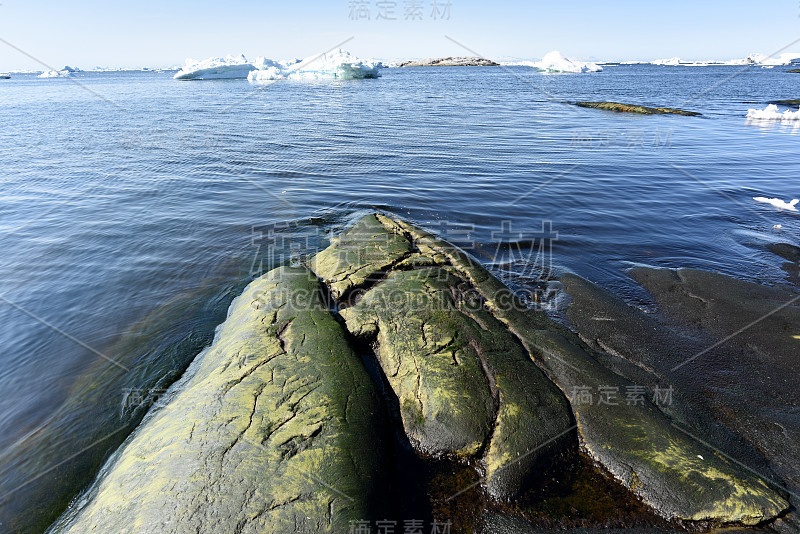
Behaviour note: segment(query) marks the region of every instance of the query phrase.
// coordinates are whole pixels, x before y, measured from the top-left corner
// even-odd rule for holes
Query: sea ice
[[[544,72],[555,73],[559,72],[564,73],[579,73],[598,72],[604,70],[599,65],[589,62],[583,62],[563,56],[559,51],[552,51],[544,56],[540,62],[525,63]]]
[[[676,66],[681,64],[681,60],[677,56],[669,59],[658,59],[651,62],[651,64],[656,65]]]
[[[360,60],[346,51],[339,49],[333,52],[313,56],[291,64],[281,63],[265,59],[263,65],[257,65],[258,69],[249,73],[248,80],[254,83],[264,83],[280,79],[305,80],[324,80],[339,79],[343,80],[354,79],[375,78],[379,77],[379,71],[383,66],[380,62],[374,61]]]
[[[246,79],[249,73],[258,68],[248,61],[244,55],[236,56],[230,55],[224,58],[211,58],[200,61],[196,61],[191,59],[187,59],[185,65],[174,75],[174,79],[179,80],[235,79]]]
[[[787,110],[780,114],[778,105],[770,104],[764,110],[752,109],[748,110],[747,118],[757,120],[779,120],[783,121],[796,120],[800,120],[800,108],[797,111]]]
[[[73,71],[64,70],[58,71],[54,70],[50,70],[42,73],[37,76],[40,78],[54,78],[69,77]]]
[[[753,201],[754,200],[761,203],[766,203],[771,205],[779,209],[791,211],[798,211],[796,206],[800,200],[794,199],[789,202],[785,202],[782,200],[777,198],[753,197]]]

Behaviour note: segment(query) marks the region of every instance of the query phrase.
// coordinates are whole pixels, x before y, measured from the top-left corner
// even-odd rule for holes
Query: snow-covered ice
[[[37,76],[40,78],[58,78],[69,77],[72,71],[64,70],[58,71],[54,70],[50,70],[42,73]]]
[[[340,49],[329,53],[312,56],[303,60],[278,61],[262,57],[250,62],[244,55],[221,58],[211,58],[200,61],[188,59],[182,69],[173,76],[177,80],[240,79],[247,79],[254,83],[285,79],[307,80],[376,78],[383,66],[380,62],[361,60],[353,56],[348,52]]]
[[[776,198],[756,197],[752,197],[756,202],[765,203],[769,204],[779,209],[791,211],[798,211],[796,207],[800,200],[796,199],[791,200],[790,202],[786,202],[780,199]]]
[[[379,62],[375,61],[361,60],[344,50],[339,49],[333,52],[311,56],[301,61],[289,65],[276,62],[265,63],[249,74],[248,80],[254,83],[264,83],[280,79],[303,80],[326,80],[339,79],[344,80],[353,79],[378,78],[380,69],[384,66]]]
[[[174,79],[179,80],[235,79],[246,79],[249,73],[257,68],[243,56],[245,55],[235,56],[230,55],[224,58],[210,58],[200,61],[196,61],[191,59],[187,59],[185,65],[174,75]]]
[[[748,110],[747,118],[755,120],[779,120],[783,121],[796,120],[800,120],[800,108],[797,111],[787,110],[781,113],[777,105],[769,104],[764,110],[752,109]]]
[[[555,73],[577,73],[598,72],[604,70],[599,65],[589,62],[583,62],[563,56],[559,51],[552,51],[544,56],[540,62],[524,62],[521,64],[527,64],[544,72]]]

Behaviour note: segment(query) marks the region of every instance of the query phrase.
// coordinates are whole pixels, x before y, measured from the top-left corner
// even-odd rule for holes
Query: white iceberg
[[[362,60],[343,50],[339,49],[334,52],[313,56],[291,64],[282,63],[269,60],[263,60],[256,70],[249,73],[248,80],[253,83],[265,83],[280,79],[301,80],[349,80],[354,79],[377,78],[380,70],[383,66],[382,62]]]
[[[38,78],[60,78],[69,77],[72,71],[63,70],[59,71],[53,70],[42,72],[42,73],[38,75]]]
[[[651,64],[655,65],[672,66],[676,66],[681,64],[681,60],[677,57],[666,59],[658,59],[651,62]]]
[[[797,111],[787,110],[781,113],[777,105],[769,104],[764,110],[752,109],[748,109],[747,119],[758,120],[778,120],[783,121],[800,120],[800,108]]]
[[[789,211],[798,211],[796,206],[800,201],[799,199],[794,199],[789,202],[786,202],[780,199],[776,198],[756,197],[752,197],[756,202],[765,203],[769,204],[776,208]]]
[[[200,61],[196,61],[191,59],[187,59],[185,65],[174,75],[174,79],[179,80],[197,80],[220,79],[246,79],[249,73],[258,68],[248,61],[244,55],[236,56],[230,55],[224,58],[211,58]]]
[[[559,51],[552,51],[544,56],[541,61],[530,63],[531,66],[544,72],[555,73],[579,73],[598,72],[604,70],[599,65],[589,62],[583,62],[563,56]]]

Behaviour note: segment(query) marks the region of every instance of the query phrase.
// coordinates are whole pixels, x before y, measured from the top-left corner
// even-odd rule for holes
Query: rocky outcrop
[[[599,109],[609,111],[640,114],[672,114],[688,116],[700,116],[701,113],[671,108],[659,107],[652,107],[619,103],[615,102],[577,102],[576,105],[582,107]]]
[[[419,252],[442,263],[447,262],[475,287],[483,297],[488,311],[507,326],[520,340],[536,362],[573,402],[572,407],[582,444],[589,454],[632,491],[664,517],[697,521],[734,522],[753,525],[772,518],[787,510],[788,502],[759,478],[680,430],[648,397],[642,403],[609,405],[595,402],[591,406],[575,403],[575,390],[583,387],[596,392],[601,388],[615,388],[623,394],[634,384],[600,364],[589,349],[569,331],[550,320],[544,313],[529,310],[502,284],[456,247],[401,222],[394,222],[396,226],[412,237]]]
[[[254,281],[232,305],[226,322],[219,328],[214,343],[200,355],[162,409],[153,412],[107,466],[86,505],[67,513],[56,532],[177,533],[346,532],[350,521],[382,517],[376,509],[382,470],[377,396],[369,376],[347,342],[343,330],[324,305],[319,282],[305,269],[279,268]]]
[[[789,73],[800,73],[800,69],[792,69],[785,72]]]
[[[517,505],[539,475],[577,466],[576,459],[613,482],[625,497],[629,491],[666,519],[754,525],[773,519],[790,507],[774,479],[742,464],[713,441],[732,434],[684,404],[666,408],[649,396],[629,397],[641,380],[662,381],[664,365],[681,361],[679,352],[661,357],[658,348],[676,339],[620,304],[609,304],[584,281],[564,279],[569,291],[601,303],[571,314],[586,340],[521,302],[512,291],[461,250],[409,224],[380,215],[367,215],[309,262],[316,276],[304,268],[279,268],[254,281],[232,305],[211,346],[201,353],[181,380],[108,463],[90,492],[61,518],[54,532],[180,532],[347,532],[355,521],[378,521],[397,511],[384,505],[394,494],[384,453],[396,461],[400,445],[413,459],[459,467],[442,479],[443,499],[421,489],[432,508],[442,509],[453,498],[480,485],[487,491],[476,493],[476,515],[499,518],[509,533],[521,525]],[[735,324],[719,320],[725,307],[747,299],[745,320],[788,296],[785,292],[755,293],[747,286],[725,285],[702,274],[640,271],[636,275],[680,319],[689,315],[713,333]],[[787,336],[798,321],[786,304],[764,324]],[[588,322],[597,313],[645,339],[640,349],[632,335],[616,336]],[[396,419],[399,443],[383,439],[385,427]],[[796,377],[792,353],[773,360]],[[760,458],[755,451],[731,437],[735,450]],[[768,342],[745,336],[760,351],[774,350]],[[584,401],[581,390],[597,396],[612,392],[614,397]],[[717,304],[708,291],[730,294]]]
[[[769,102],[771,104],[783,105],[788,106],[800,106],[800,99],[788,99],[784,100],[777,100]]]
[[[398,67],[421,67],[444,66],[500,66],[496,62],[480,57],[446,57],[444,58],[430,58],[422,60],[412,60],[399,63]]]
[[[351,272],[356,278],[346,286],[365,289],[355,304],[340,311],[349,331],[366,341],[374,342],[377,359],[398,401],[405,431],[418,451],[430,456],[453,455],[461,459],[482,458],[486,469],[486,486],[490,494],[498,499],[518,496],[525,488],[525,483],[553,459],[576,443],[568,404],[564,397],[533,363],[519,341],[486,309],[482,298],[465,276],[440,254],[426,254],[416,250],[414,240],[398,222],[369,215],[311,262],[321,268],[316,273],[334,289],[348,281],[338,273]],[[387,273],[382,262],[375,262],[371,252],[390,242],[392,251],[406,250],[405,257],[392,257],[393,268]],[[373,280],[373,287],[363,287],[362,280]],[[343,269],[341,258],[353,262]],[[363,257],[353,250],[365,250]]]

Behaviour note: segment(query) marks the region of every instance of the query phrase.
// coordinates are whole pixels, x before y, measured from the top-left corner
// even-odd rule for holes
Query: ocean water
[[[0,82],[0,106],[5,126],[0,132],[0,241],[0,531],[41,532],[94,475],[157,398],[211,339],[232,298],[255,276],[277,264],[297,261],[326,245],[327,238],[369,211],[383,210],[422,225],[463,246],[533,301],[541,276],[570,270],[606,287],[637,306],[649,307],[649,298],[625,273],[633,264],[703,268],[770,285],[785,282],[782,260],[763,249],[770,241],[798,244],[799,216],[753,202],[754,195],[789,199],[800,196],[800,124],[747,122],[746,112],[774,99],[800,98],[799,78],[781,68],[622,66],[587,75],[543,75],[525,67],[489,68],[389,69],[380,79],[339,82],[283,82],[257,88],[244,81],[175,82],[167,72],[81,73],[71,80],[19,75]],[[602,99],[701,111],[701,117],[627,115],[581,108],[570,102]]]

